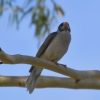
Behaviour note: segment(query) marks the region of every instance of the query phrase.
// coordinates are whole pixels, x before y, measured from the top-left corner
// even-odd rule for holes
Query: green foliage
[[[31,19],[30,26],[35,25],[35,32],[34,32],[36,37],[38,37],[38,39],[42,39],[45,34],[50,32],[51,25],[56,19],[57,14],[61,16],[64,16],[64,13],[61,7],[52,0],[51,1],[51,2],[53,6],[52,11],[51,9],[48,4],[47,6],[46,4],[46,0],[24,0],[26,1],[22,4],[24,5],[20,7],[19,5],[16,5],[17,0],[0,0],[0,16],[4,15],[3,14],[3,12],[7,11],[9,12],[9,10],[13,13],[9,13],[9,18],[8,17],[10,25],[14,24],[15,22],[18,30],[20,24],[24,18],[28,15],[31,15]]]

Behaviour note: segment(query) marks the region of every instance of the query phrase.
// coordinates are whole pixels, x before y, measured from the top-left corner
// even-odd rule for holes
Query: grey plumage
[[[54,32],[48,35],[48,36],[45,40],[43,44],[41,46],[36,56],[37,57],[48,60],[54,62],[56,62],[57,63],[64,55],[67,51],[71,40],[70,29],[69,24],[66,22],[62,23],[61,23],[58,28],[57,32]],[[32,93],[36,85],[38,77],[39,77],[43,69],[35,66],[32,66],[29,72],[30,72],[30,75],[27,80],[25,85],[27,88],[28,91],[29,89],[29,93]]]

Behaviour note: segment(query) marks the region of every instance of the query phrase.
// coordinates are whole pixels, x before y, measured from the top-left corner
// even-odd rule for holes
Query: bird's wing
[[[49,34],[39,49],[36,55],[36,57],[40,57],[45,51],[51,42],[55,37],[57,34],[57,32],[52,32],[54,33]]]
[[[39,49],[36,55],[36,57],[40,57],[45,51],[51,42],[57,34],[57,32],[52,32],[54,33],[49,34]],[[32,71],[34,67],[32,66],[29,71],[29,72],[33,72]]]

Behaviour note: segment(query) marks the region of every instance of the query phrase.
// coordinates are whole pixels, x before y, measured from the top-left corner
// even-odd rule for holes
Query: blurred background
[[[11,54],[19,54],[26,55],[35,56],[40,46],[41,45],[48,34],[57,30],[59,24],[63,22],[68,21],[71,28],[71,33],[72,39],[70,44],[69,49],[65,56],[58,62],[64,64],[65,64],[69,67],[78,70],[99,70],[100,68],[100,14],[100,1],[98,0],[86,0],[82,1],[78,0],[72,1],[74,0],[0,0],[0,46],[6,53]],[[92,100],[97,99],[95,100],[100,100],[100,90],[80,89],[55,88],[51,88],[35,89],[35,90],[31,95],[27,92],[26,88],[14,87],[0,87],[0,98],[3,100],[13,100],[11,99],[18,100],[51,100],[56,100],[54,99],[61,100],[65,100],[63,99],[72,100],[83,100],[88,99]],[[4,65],[0,65],[0,75],[20,76],[24,76],[29,75],[28,71],[30,67],[30,65],[22,64],[12,65],[2,64]],[[60,74],[51,71],[45,70],[43,70],[42,75],[51,76],[67,77]]]

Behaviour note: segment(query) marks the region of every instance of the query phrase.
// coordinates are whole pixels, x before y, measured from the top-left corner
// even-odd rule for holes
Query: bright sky
[[[56,31],[59,24],[64,21],[68,21],[70,25],[71,29],[72,40],[69,49],[67,53],[59,62],[67,65],[68,67],[73,68],[79,70],[94,70],[92,69],[99,70],[100,68],[100,18],[100,0],[56,0],[57,3],[61,5],[65,12],[65,16],[63,17],[56,17],[58,18],[58,22],[51,30],[51,32]],[[54,100],[88,100],[100,100],[100,90],[76,89],[51,88],[39,89],[35,89],[35,91],[30,95],[26,90],[26,88],[12,87],[3,87],[1,88],[0,89],[0,98],[3,100]],[[31,19],[28,20],[29,17],[25,18],[22,23],[18,32],[15,27],[16,26],[8,27],[7,28],[7,24],[8,20],[6,15],[4,15],[0,20],[0,46],[6,53],[11,54],[19,54],[35,56],[38,50],[38,43],[37,39],[33,36],[34,30],[34,26],[33,28],[29,28],[29,20]],[[15,65],[7,65],[3,64],[5,65],[0,65],[0,75],[13,75],[11,76],[18,75],[18,76],[25,75],[29,75],[28,71],[30,67],[30,65],[21,64]],[[53,71],[44,70],[41,75],[59,76],[63,77],[63,75],[52,72]],[[51,6],[50,2],[48,0],[47,4]]]

